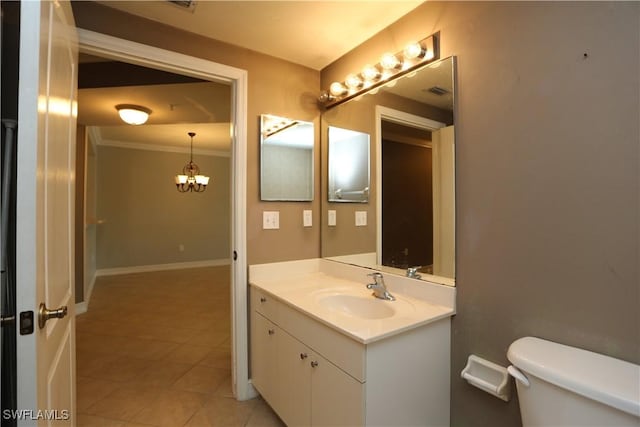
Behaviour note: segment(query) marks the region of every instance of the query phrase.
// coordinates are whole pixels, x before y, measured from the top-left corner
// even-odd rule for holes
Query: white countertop
[[[455,289],[427,283],[423,281],[385,275],[385,282],[390,293],[396,297],[396,301],[387,301],[375,298],[365,285],[373,280],[366,275],[373,270],[345,265],[326,260],[319,259],[294,262],[266,264],[250,266],[249,283],[291,307],[300,311],[363,344],[368,344],[441,319],[452,316],[455,312]],[[382,318],[371,318],[363,317],[341,307],[340,300],[345,297],[365,307],[371,307],[383,313]],[[436,285],[440,288],[429,288]]]

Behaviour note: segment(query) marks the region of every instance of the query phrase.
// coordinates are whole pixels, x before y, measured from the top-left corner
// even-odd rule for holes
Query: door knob
[[[64,318],[67,314],[67,306],[63,306],[58,309],[54,310],[47,309],[45,303],[41,303],[39,307],[38,314],[38,324],[40,329],[44,328],[47,321],[52,318]]]

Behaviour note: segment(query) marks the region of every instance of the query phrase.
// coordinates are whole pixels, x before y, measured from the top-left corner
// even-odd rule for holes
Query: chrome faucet
[[[419,274],[419,269],[423,267],[419,266],[415,266],[417,267],[411,267],[407,268],[406,275],[407,277],[412,278],[418,279],[421,278],[421,274]]]
[[[382,274],[378,272],[373,273],[367,275],[374,277],[374,283],[367,284],[366,287],[373,290],[373,295],[377,298],[386,300],[391,301],[395,301],[395,297],[390,294],[386,288]]]

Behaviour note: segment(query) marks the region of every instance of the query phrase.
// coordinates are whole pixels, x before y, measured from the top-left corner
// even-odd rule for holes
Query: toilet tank
[[[600,427],[627,426],[640,427],[640,366],[610,357],[584,350],[532,337],[526,337],[517,340],[510,345],[507,356],[512,365],[508,370],[515,377],[523,426],[596,426]]]

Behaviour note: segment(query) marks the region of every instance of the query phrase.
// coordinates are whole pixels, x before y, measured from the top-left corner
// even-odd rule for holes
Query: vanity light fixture
[[[295,126],[299,124],[299,122],[294,120],[267,114],[263,115],[262,133],[265,138],[272,136],[278,133]]]
[[[319,103],[326,109],[333,107],[368,91],[374,92],[379,87],[385,85],[394,85],[396,79],[412,72],[422,66],[439,58],[439,32],[416,42],[409,43],[400,53],[386,53],[382,55],[379,62],[374,65],[367,64],[360,73],[349,74],[343,82],[333,82],[328,89],[322,92],[318,98]]]
[[[196,134],[192,132],[187,133],[191,137],[190,160],[183,168],[182,174],[175,175],[175,182],[178,192],[201,192],[205,191],[210,179],[208,176],[202,175],[200,173],[200,168],[193,161],[193,138]]]
[[[152,111],[148,108],[142,106],[130,104],[120,104],[115,106],[121,119],[126,123],[132,125],[140,125],[145,124],[147,120]]]

